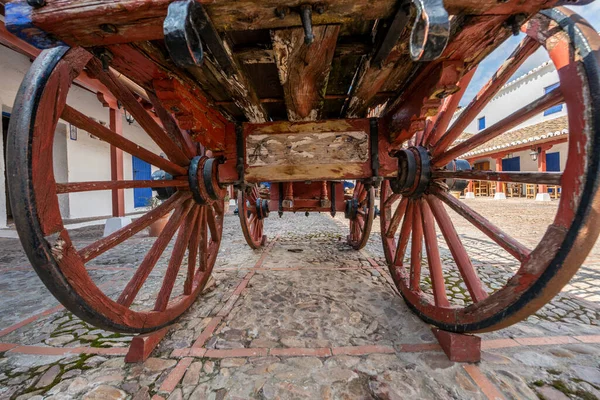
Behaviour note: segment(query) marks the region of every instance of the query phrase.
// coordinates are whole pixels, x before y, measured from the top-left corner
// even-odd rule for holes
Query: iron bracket
[[[449,15],[445,8],[442,0],[413,0],[417,12],[416,19],[412,29],[410,41],[410,52],[411,56],[414,61],[434,61],[440,57],[448,44],[450,35],[450,20]]]
[[[207,46],[216,61],[223,70],[227,76],[231,76],[235,70],[234,62],[206,11],[200,3],[194,0],[186,0],[170,3],[168,10],[168,14],[163,26],[166,46],[172,59],[176,65],[182,68],[201,65],[204,58],[204,50],[203,45]]]

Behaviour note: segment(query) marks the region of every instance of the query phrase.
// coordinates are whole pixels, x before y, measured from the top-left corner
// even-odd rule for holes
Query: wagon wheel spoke
[[[384,201],[384,203],[383,207],[390,207],[397,201],[403,197],[399,194],[395,194],[394,192],[389,198]],[[389,185],[389,183],[385,183],[388,185]]]
[[[420,200],[416,200],[413,204],[412,234],[411,247],[410,285],[411,291],[420,291],[421,267],[422,254],[423,232],[422,210],[419,204]]]
[[[519,68],[540,46],[538,41],[529,37],[526,37],[498,70],[495,74],[465,109],[460,115],[450,129],[442,135],[444,131],[441,123],[439,127],[440,132],[434,130],[433,134],[437,137],[441,136],[435,145],[433,156],[438,157],[451,146],[485,107],[508,81]]]
[[[188,159],[195,157],[197,152],[192,139],[187,131],[180,129],[170,112],[163,107],[162,103],[154,93],[147,93],[157,115],[170,139],[182,149]]]
[[[395,255],[394,256],[394,266],[399,266],[403,265],[404,259],[408,245],[411,235],[413,223],[414,202],[412,200],[408,200],[408,202],[404,216]]]
[[[426,199],[442,233],[454,259],[465,284],[474,302],[478,302],[488,297],[488,295],[483,286],[457,233],[451,219],[440,200],[432,196],[427,196]]]
[[[403,198],[401,202],[395,211],[390,222],[389,228],[385,233],[386,237],[390,238],[394,237],[402,219],[406,213],[409,201],[408,198]]]
[[[435,171],[431,174],[433,179],[450,179],[473,180],[519,183],[545,185],[553,185],[560,186],[563,174],[559,172],[504,172],[484,171],[469,170],[465,171]]]
[[[432,187],[431,192],[445,203],[458,214],[466,219],[485,234],[491,239],[521,262],[523,262],[527,259],[531,252],[529,249],[516,240],[511,237],[484,217],[471,208],[466,205],[444,191],[436,187]]]
[[[450,123],[471,81],[477,70],[477,67],[474,67],[459,81],[458,86],[461,90],[445,99],[436,118],[432,121],[428,121],[433,125],[426,130],[426,136],[423,140],[423,145],[428,146],[438,142],[443,135],[447,130]]]
[[[56,184],[57,190],[57,194],[110,190],[121,189],[148,188],[165,188],[169,187],[178,188],[189,188],[189,182],[181,180],[167,180],[163,181],[145,180],[136,180],[134,181],[98,181],[80,182],[58,183]]]
[[[154,310],[161,312],[166,310],[168,304],[187,248],[188,248],[191,235],[194,229],[194,224],[196,221],[199,209],[199,206],[193,206],[192,210],[187,215],[184,222],[180,228],[169,262],[166,272],[163,279],[163,283],[159,292],[155,303]]]
[[[148,112],[139,102],[133,93],[110,71],[106,72],[104,71],[100,61],[96,59],[92,59],[87,67],[90,73],[109,89],[121,102],[145,131],[163,151],[171,161],[181,166],[185,166],[190,164],[190,159],[186,154],[160,125],[154,119]]]
[[[440,151],[434,151],[434,156],[431,162],[434,166],[441,167],[446,166],[449,162],[482,145],[526,121],[547,109],[560,104],[564,101],[564,96],[559,87],[515,112],[493,125],[452,148],[440,154]]]
[[[73,125],[88,132],[114,146],[148,163],[164,170],[175,176],[187,174],[187,169],[168,160],[167,160],[127,139],[69,106],[65,105],[61,118]]]
[[[150,211],[138,219],[110,235],[91,244],[79,251],[79,255],[85,264],[86,263],[118,245],[145,229],[158,219],[166,215],[174,209],[181,209],[182,204],[190,199],[191,194],[183,192],[177,192],[170,198],[154,209]]]
[[[207,223],[210,230],[211,238],[214,242],[220,242],[221,240],[220,234],[219,223],[217,220],[217,215],[214,208],[210,204],[207,208]]]
[[[175,210],[161,234],[156,240],[129,282],[117,300],[118,303],[126,307],[130,307],[141,288],[154,268],[157,262],[174,235],[181,225],[193,207],[193,203],[191,199],[182,206]]]
[[[431,209],[426,201],[420,199],[420,205],[426,249],[432,287],[434,297],[435,305],[439,307],[449,307],[450,305],[447,297],[444,278],[441,261],[434,219]]]
[[[184,295],[190,295],[192,292],[196,269],[196,267],[199,263],[199,258],[198,256],[200,244],[204,207],[199,207],[199,209],[190,238],[188,246],[188,269],[186,279],[184,285]],[[204,255],[200,254],[200,259]]]
[[[208,244],[207,214],[206,207],[202,207],[199,217],[200,221],[199,224],[200,228],[199,233],[200,233],[199,248],[200,259],[199,270],[203,272],[207,271],[209,263]]]

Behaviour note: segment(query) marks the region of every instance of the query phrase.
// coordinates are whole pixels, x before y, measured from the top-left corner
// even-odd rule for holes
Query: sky
[[[510,38],[484,60],[479,67],[461,102],[461,106],[466,106],[483,86],[492,76],[517,46],[520,41],[524,38],[525,34],[520,34],[519,36]],[[573,6],[569,7],[584,18],[600,32],[600,0],[584,6]],[[545,50],[541,48],[527,60],[515,74],[511,80],[525,74],[543,63],[549,59]]]

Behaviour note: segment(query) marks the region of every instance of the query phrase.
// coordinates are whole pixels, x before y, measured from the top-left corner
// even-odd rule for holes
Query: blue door
[[[502,170],[505,171],[520,171],[520,157],[512,157],[514,158],[504,159],[502,161]]]
[[[151,165],[143,160],[139,159],[132,155],[133,169],[133,180],[151,180]],[[145,207],[148,205],[148,201],[152,196],[152,188],[134,188],[134,207]]]
[[[554,153],[547,153],[546,156],[546,170],[549,172],[560,172],[560,155],[559,151]]]

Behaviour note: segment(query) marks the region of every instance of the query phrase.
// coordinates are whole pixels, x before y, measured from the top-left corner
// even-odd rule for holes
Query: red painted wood
[[[154,311],[162,312],[166,310],[170,298],[187,248],[188,248],[191,235],[194,229],[194,225],[197,219],[199,208],[196,204],[186,217],[185,221],[180,228],[172,253],[171,252],[169,263],[163,279],[163,283],[157,297],[154,308]]]
[[[207,228],[202,225],[204,211],[204,207],[200,207],[194,225],[192,233],[190,237],[188,251],[188,268],[186,280],[184,284],[184,295],[189,295],[192,293],[194,276],[196,271],[196,267],[198,264],[198,257],[201,235],[201,230]],[[206,255],[200,254],[200,258]]]
[[[166,327],[148,334],[137,335],[132,340],[129,349],[125,358],[125,363],[138,363],[145,362],[169,331],[170,327]]]
[[[478,302],[488,297],[488,295],[472,264],[471,260],[460,239],[455,229],[454,224],[440,200],[432,196],[426,196],[427,201],[449,248],[456,263],[457,267],[461,274],[463,280],[474,302]]]
[[[110,235],[91,244],[79,251],[79,255],[83,263],[86,263],[121,243],[149,226],[158,219],[167,214],[174,209],[181,206],[183,202],[187,200],[192,196],[188,193],[182,192],[178,192],[169,199],[156,208],[150,211],[130,224],[124,227]]]
[[[472,180],[495,181],[504,182],[523,183],[553,185],[561,185],[562,173],[546,172],[542,173],[534,172],[501,172],[468,170],[470,171],[432,171],[432,179],[451,179]],[[471,186],[469,192],[473,191]]]
[[[200,228],[199,255],[200,259],[199,266],[199,271],[203,272],[208,270],[208,267],[213,265],[209,261],[209,241],[207,225],[207,211],[205,205],[200,212]],[[196,274],[196,278],[200,274]]]
[[[191,199],[185,202],[184,205],[177,208],[169,220],[163,231],[156,240],[129,282],[119,297],[117,302],[126,307],[130,307],[138,293],[177,230],[181,225],[192,208],[194,203]]]
[[[481,338],[473,335],[460,334],[444,331],[437,328],[431,328],[440,345],[448,357],[450,361],[465,363],[476,363],[481,361]]]
[[[386,237],[390,238],[394,237],[402,219],[405,215],[408,206],[408,202],[409,202],[408,198],[403,198],[398,206],[395,211],[390,222],[388,230],[385,233]]]
[[[60,183],[56,183],[57,193],[58,194],[93,191],[114,190],[138,188],[157,188],[164,187],[185,188],[189,188],[189,182],[185,180],[157,181],[147,180],[140,180],[138,181],[98,181],[82,182]]]
[[[424,236],[431,281],[435,305],[439,307],[450,307],[446,292],[445,284],[435,226],[434,218],[427,202],[421,199],[420,204]]]
[[[394,266],[402,266],[404,262],[404,258],[408,245],[413,227],[413,223],[415,210],[415,204],[413,200],[409,200],[406,212],[404,216],[397,247],[394,256]]]
[[[154,93],[150,92],[148,95],[153,106],[157,116],[160,120],[167,134],[175,144],[176,143],[183,151],[189,160],[197,155],[196,147],[188,133],[180,128],[170,112],[166,110],[159,98]]]
[[[458,84],[460,90],[456,93],[446,98],[437,116],[429,134],[425,139],[425,145],[436,144],[441,138],[447,130],[462,99],[478,67],[474,67],[462,77]]]
[[[458,200],[446,192],[436,187],[431,187],[430,192],[440,199],[456,212],[470,222],[500,246],[511,254],[521,262],[524,262],[529,256],[531,252],[530,250],[497,227],[488,220],[462,202]]]
[[[432,164],[439,167],[447,165],[451,161],[489,141],[528,120],[534,116],[549,108],[564,102],[564,98],[561,90],[557,89],[545,95],[517,111],[500,121],[447,151],[439,155],[433,157]]]
[[[465,130],[470,123],[476,118],[485,107],[514,74],[518,69],[540,46],[537,40],[527,37],[520,44],[507,60],[459,116],[448,132],[446,132],[435,145],[433,153],[434,157],[441,155]],[[440,134],[444,133],[441,129]]]
[[[539,154],[538,155],[538,172],[545,173],[547,168],[547,152],[545,148],[542,148]],[[540,184],[538,187],[538,193],[542,194],[544,193],[548,193],[547,186],[544,184]]]
[[[71,107],[66,104],[60,118],[96,136],[112,145],[121,149],[126,152],[139,158],[170,173],[175,176],[187,175],[187,169],[157,155],[143,148],[131,141],[117,134],[108,128],[100,124]]]
[[[421,263],[423,256],[422,250],[423,238],[423,233],[422,210],[420,204],[421,200],[419,199],[413,201],[413,208],[412,231],[411,252],[410,283],[410,289],[416,292],[420,292],[421,268]]]
[[[121,149],[111,145],[110,149],[111,159],[111,179],[114,181],[121,181],[124,179],[123,172],[123,153]],[[112,189],[112,207],[113,217],[121,217],[125,216],[124,190],[115,188],[116,189]],[[122,120],[123,116],[121,110],[110,108],[110,129],[121,137],[123,133],[123,127]]]
[[[496,171],[498,172],[502,172],[502,158],[496,158],[495,161],[496,167]],[[501,182],[497,182],[496,185],[496,193],[503,193],[503,186],[504,186]]]
[[[120,100],[127,111],[134,117],[137,122],[152,139],[158,145],[171,161],[179,165],[184,166],[189,165],[190,161],[189,157],[184,152],[149,114],[137,100],[133,93],[111,72],[104,72],[100,61],[96,59],[92,59],[87,66],[88,70]]]

